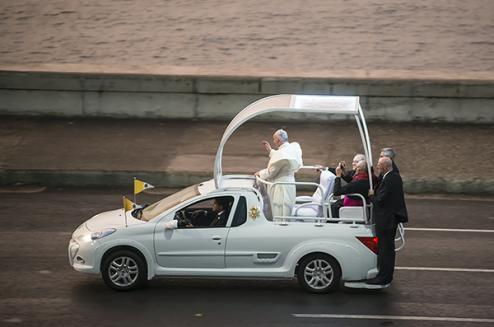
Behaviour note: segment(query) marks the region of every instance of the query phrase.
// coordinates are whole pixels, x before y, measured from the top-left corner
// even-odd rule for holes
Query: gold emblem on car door
[[[260,209],[257,207],[251,207],[249,211],[249,213],[250,217],[254,220],[258,217],[260,213]]]

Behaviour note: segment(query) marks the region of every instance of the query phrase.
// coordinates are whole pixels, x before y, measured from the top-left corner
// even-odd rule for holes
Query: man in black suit
[[[376,285],[385,285],[391,283],[393,277],[395,262],[395,236],[398,223],[403,223],[408,221],[406,205],[404,200],[403,183],[400,175],[393,170],[393,164],[391,159],[384,156],[379,159],[377,166],[378,172],[384,177],[374,192],[369,190],[369,195],[373,205],[373,216],[376,232],[378,239],[378,249],[377,266],[379,271],[376,277],[368,281],[367,284]]]
[[[215,198],[214,202],[213,203],[212,209],[214,216],[213,220],[212,221],[209,225],[208,227],[225,227],[228,219],[229,213],[228,207],[229,208],[228,198],[222,197],[218,198]]]
[[[188,215],[184,210],[176,213],[177,226],[180,228],[208,228],[225,227],[228,219],[230,206],[231,197],[218,197],[214,199],[210,213],[208,210],[197,210]]]

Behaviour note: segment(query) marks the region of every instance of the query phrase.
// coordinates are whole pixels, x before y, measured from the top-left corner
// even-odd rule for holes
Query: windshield
[[[175,206],[187,200],[200,194],[198,190],[198,185],[194,185],[184,189],[161,200],[145,208],[142,212],[142,221],[148,221],[156,217],[162,213]]]

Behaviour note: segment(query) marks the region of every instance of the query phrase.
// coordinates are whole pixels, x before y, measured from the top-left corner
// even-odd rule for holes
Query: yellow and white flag
[[[128,211],[133,209],[136,208],[136,204],[130,200],[123,196],[123,207],[125,211]]]
[[[135,178],[134,179],[134,194],[137,194],[141,192],[146,189],[154,188],[154,186],[148,183]]]

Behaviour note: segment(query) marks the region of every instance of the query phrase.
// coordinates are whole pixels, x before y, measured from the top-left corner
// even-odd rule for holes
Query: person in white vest
[[[300,145],[296,142],[288,143],[288,135],[286,131],[280,129],[273,134],[273,142],[277,150],[273,149],[268,141],[262,141],[263,146],[269,153],[270,159],[267,168],[256,172],[257,176],[264,180],[272,183],[279,182],[295,182],[294,173],[298,171],[303,165],[302,156],[302,151]],[[296,185],[273,185],[268,187],[268,194],[270,198],[272,213],[273,217],[280,216],[289,216],[296,199]]]

